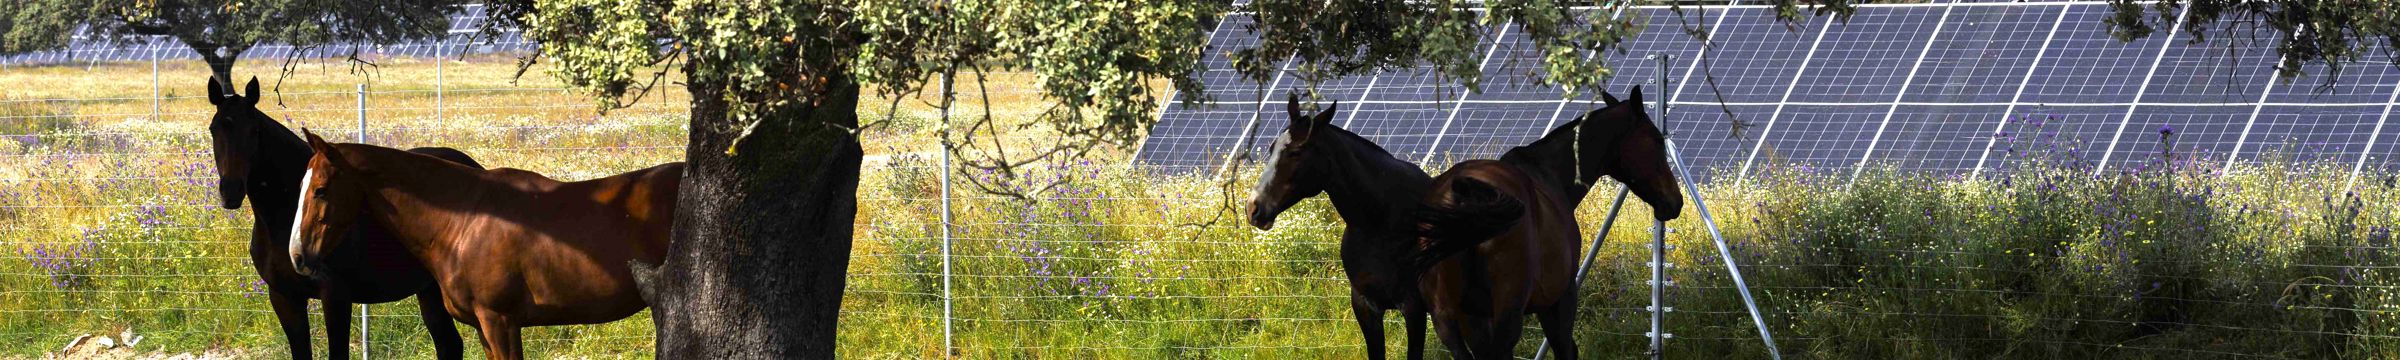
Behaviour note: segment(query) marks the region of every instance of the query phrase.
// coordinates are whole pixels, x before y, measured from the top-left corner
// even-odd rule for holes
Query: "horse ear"
[[[1291,117],[1298,117],[1302,112],[1300,108],[1299,99],[1296,93],[1288,95],[1287,100],[1287,115]],[[1295,123],[1286,125],[1295,127],[1300,124]]]
[[[322,138],[305,128],[301,131],[309,147],[316,152],[320,154],[330,154],[333,150],[331,144],[327,142]]]
[[[1338,106],[1338,100],[1336,100],[1318,113],[1312,120],[1312,126],[1329,126]]]
[[[255,76],[250,79],[245,88],[244,101],[250,105],[254,105],[258,102],[260,85],[258,80]]]
[[[1638,106],[1643,104],[1642,86],[1636,84],[1630,92],[1628,99],[1636,105]]]
[[[1621,102],[1621,100],[1617,98],[1612,94],[1603,89],[1599,91],[1604,105],[1615,105]]]
[[[211,76],[206,82],[208,90],[208,101],[213,105],[223,105],[226,100],[226,90],[221,83]]]

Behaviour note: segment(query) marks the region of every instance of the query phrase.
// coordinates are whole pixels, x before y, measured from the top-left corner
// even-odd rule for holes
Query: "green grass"
[[[2202,153],[2100,175],[2052,146],[2073,140],[2021,139],[1987,178],[1973,179],[1873,168],[1851,183],[1848,172],[1773,165],[1740,185],[1720,180],[1703,191],[1787,356],[1824,359],[2083,358],[2400,358],[2400,323],[2391,234],[2400,214],[2389,168],[2373,166],[2347,195],[2349,164],[2302,156],[2276,156],[2220,174]],[[952,318],[959,355],[970,358],[1356,358],[1363,355],[1334,253],[1342,224],[1325,201],[1311,200],[1283,215],[1275,231],[1250,230],[1239,216],[1252,174],[1232,179],[1161,176],[1126,167],[1122,148],[1085,162],[1044,164],[1006,186],[1040,189],[1031,201],[953,189]],[[0,73],[0,82],[39,81],[1,94],[0,244],[0,327],[0,358],[37,358],[80,333],[113,333],[128,327],[148,336],[142,351],[189,352],[222,348],[265,359],[286,356],[246,261],[247,211],[217,209],[203,126],[208,107],[188,91],[174,91],[163,118],[149,118],[148,87],[144,65],[18,69]],[[546,88],[556,83],[537,74],[511,86],[508,64],[487,60],[447,65],[448,109],[436,117],[431,93],[381,93],[370,98],[370,141],[388,146],[458,146],[491,166],[520,167],[575,180],[681,159],[685,118],[671,106],[645,104],[599,117],[581,97],[554,91],[457,90]],[[904,100],[894,125],[866,133],[870,153],[839,339],[842,358],[928,358],[942,355],[941,196],[930,107]],[[1764,351],[1692,206],[1669,237],[1674,245],[1670,358],[1759,358]],[[1577,333],[1587,358],[1635,358],[1646,345],[1646,219],[1616,223],[1586,284]],[[267,111],[337,135],[356,131],[349,85],[367,79],[381,92],[431,88],[428,64],[394,61],[369,78],[333,64],[306,65],[286,85],[292,100]],[[528,352],[539,358],[644,358],[653,340],[646,314],[611,324],[531,330]],[[375,358],[430,358],[413,306],[378,306],[372,329]],[[995,114],[1020,123],[1042,109],[1036,98],[1017,90],[996,95]],[[1597,191],[1577,212],[1587,232],[1599,227],[1608,191]],[[74,250],[86,251],[52,261],[23,253]],[[66,102],[15,101],[57,97],[140,99]],[[1402,336],[1396,317],[1387,320],[1387,342],[1397,346]],[[200,74],[197,66],[179,66],[170,74]],[[1039,134],[1011,133],[1007,138],[1031,142]],[[1637,201],[1626,213],[1647,213]]]

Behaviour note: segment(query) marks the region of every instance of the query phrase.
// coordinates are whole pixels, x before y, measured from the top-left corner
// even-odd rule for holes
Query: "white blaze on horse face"
[[[299,259],[304,248],[301,231],[306,212],[306,206],[313,192],[314,188],[311,183],[313,179],[313,169],[309,169],[304,173],[304,177],[300,183],[301,189],[294,212],[287,253],[296,268],[301,265]]]
[[[1284,147],[1290,142],[1290,133],[1280,134],[1268,148],[1270,153],[1266,161],[1259,180],[1254,186],[1252,200],[1253,206],[1258,206],[1259,201],[1265,200],[1266,192],[1270,184],[1277,181],[1278,166]]]

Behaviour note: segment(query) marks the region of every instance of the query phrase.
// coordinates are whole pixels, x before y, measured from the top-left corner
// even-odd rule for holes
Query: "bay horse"
[[[226,209],[239,209],[246,199],[253,205],[250,250],[251,263],[267,288],[266,295],[294,358],[312,358],[307,299],[322,299],[331,359],[347,359],[350,303],[387,303],[414,296],[439,359],[454,360],[463,356],[460,336],[446,313],[440,311],[442,298],[430,275],[405,249],[390,241],[360,240],[360,245],[331,249],[326,257],[339,266],[326,268],[323,282],[299,274],[293,266],[285,244],[306,162],[315,153],[298,135],[258,109],[259,83],[254,77],[246,86],[245,94],[236,94],[213,78],[208,81],[208,100],[216,107],[209,128],[222,205]],[[482,166],[462,152],[446,148],[418,148],[409,150],[477,169]],[[388,239],[391,235],[385,228],[371,225],[354,228],[345,236],[362,239]]]
[[[1578,355],[1572,335],[1577,301],[1575,272],[1582,237],[1573,212],[1601,175],[1617,179],[1654,209],[1654,217],[1663,222],[1679,216],[1683,199],[1665,153],[1664,137],[1643,108],[1640,88],[1635,86],[1626,102],[1602,93],[1606,106],[1558,127],[1531,144],[1510,149],[1497,160],[1471,160],[1457,164],[1435,178],[1417,213],[1421,235],[1413,265],[1427,268],[1419,284],[1441,340],[1461,358],[1509,358],[1519,340],[1525,314],[1536,316],[1559,359],[1573,359]]]
[[[1289,125],[1270,147],[1270,154],[1249,204],[1249,224],[1261,230],[1271,229],[1277,216],[1302,200],[1324,193],[1345,223],[1339,254],[1351,289],[1350,301],[1371,359],[1384,359],[1383,313],[1400,309],[1407,325],[1408,359],[1422,359],[1426,313],[1415,292],[1415,272],[1406,267],[1406,254],[1416,239],[1410,211],[1424,195],[1433,181],[1420,167],[1400,159],[1365,138],[1331,124],[1338,102],[1309,117],[1300,109],[1296,94],[1288,102]]]
[[[533,172],[509,168],[481,170],[414,153],[363,144],[332,144],[304,130],[303,134],[317,155],[309,160],[289,247],[292,261],[303,274],[315,275],[334,265],[326,255],[350,239],[334,236],[358,225],[375,224],[391,229],[392,236],[429,270],[442,291],[448,315],[478,328],[490,359],[522,359],[520,331],[522,327],[603,323],[623,319],[649,307],[637,290],[628,261],[658,264],[666,254],[684,162],[675,162],[593,180],[562,183]]]

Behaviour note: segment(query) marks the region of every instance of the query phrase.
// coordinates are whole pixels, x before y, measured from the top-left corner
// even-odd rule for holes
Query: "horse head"
[[[370,170],[357,166],[360,160],[346,156],[332,144],[313,134],[303,130],[307,143],[316,152],[309,161],[302,179],[288,251],[298,272],[311,277],[320,277],[325,266],[322,259],[325,254],[339,247],[359,218],[366,197],[372,190],[367,180]]]
[[[258,151],[260,123],[275,121],[256,108],[259,97],[259,84],[256,78],[251,79],[246,86],[244,93],[233,93],[230,84],[221,84],[212,77],[207,83],[209,102],[216,107],[209,125],[209,129],[223,207],[229,209],[239,209],[248,191],[247,185],[250,180],[252,162]]]
[[[1271,229],[1276,218],[1280,213],[1302,200],[1324,192],[1323,176],[1313,176],[1324,151],[1315,146],[1317,135],[1333,128],[1330,122],[1338,107],[1338,103],[1328,106],[1313,116],[1306,115],[1301,111],[1297,94],[1293,95],[1287,103],[1288,126],[1269,147],[1270,155],[1249,203],[1250,224],[1261,230]]]
[[[1672,220],[1680,215],[1683,199],[1679,183],[1667,156],[1664,136],[1645,109],[1641,86],[1635,86],[1625,101],[1605,92],[1601,94],[1606,106],[1588,113],[1574,123],[1577,132],[1573,150],[1577,185],[1587,188],[1602,175],[1621,181],[1638,197],[1653,208],[1656,220]]]

